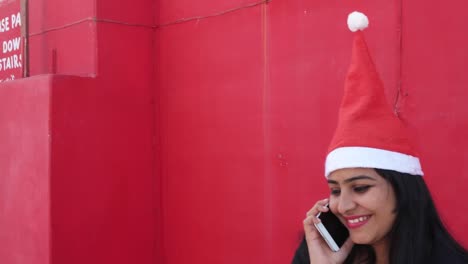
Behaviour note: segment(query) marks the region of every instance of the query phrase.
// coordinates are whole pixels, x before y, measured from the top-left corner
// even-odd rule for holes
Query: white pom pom
[[[348,18],[347,23],[349,28],[352,32],[356,32],[358,30],[362,30],[368,27],[369,23],[367,16],[362,13],[355,11],[348,15]]]

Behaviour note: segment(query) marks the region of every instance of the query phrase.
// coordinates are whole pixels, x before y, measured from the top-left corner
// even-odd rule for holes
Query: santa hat
[[[368,51],[362,30],[368,26],[368,19],[363,13],[353,12],[348,17],[348,27],[355,34],[354,39],[351,63],[345,82],[344,93],[340,109],[337,128],[330,144],[325,166],[325,174],[327,178],[335,170],[346,168],[374,168],[391,170],[414,175],[423,175],[419,159],[411,143],[405,126],[392,110],[385,96],[384,88]]]

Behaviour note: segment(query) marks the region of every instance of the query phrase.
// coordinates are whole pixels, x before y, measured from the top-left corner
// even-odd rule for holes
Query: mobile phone
[[[314,224],[317,229],[332,251],[337,252],[345,242],[349,236],[349,231],[333,213],[329,210],[326,212],[320,212],[317,216],[321,221],[320,223]]]

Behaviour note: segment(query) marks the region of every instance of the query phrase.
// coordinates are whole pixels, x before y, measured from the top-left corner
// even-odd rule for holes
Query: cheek
[[[393,191],[394,190],[388,189],[386,190],[386,194],[381,196],[381,200],[380,202],[381,204],[385,204],[385,206],[381,206],[382,210],[386,211],[386,212],[389,216],[390,217],[395,218],[396,203],[396,198]]]
[[[337,214],[338,210],[337,211],[338,205],[338,201],[332,197],[330,197],[329,203],[329,207],[332,212],[332,213]]]
[[[387,205],[386,208],[385,213],[389,222],[393,225],[394,222],[396,218],[397,214],[395,210],[396,210],[396,202],[394,201],[389,200]]]
[[[381,206],[376,206],[376,212],[378,212],[379,218],[379,222],[386,232],[390,231],[390,230],[394,223],[396,218],[396,214],[395,210],[396,206],[396,201],[393,192],[388,191],[386,194],[381,196],[379,201],[375,205],[379,205]],[[385,190],[383,190],[382,193],[385,193]]]
[[[380,218],[379,227],[380,232],[382,236],[386,236],[391,230],[394,224],[396,218],[396,214],[386,214],[384,218]]]

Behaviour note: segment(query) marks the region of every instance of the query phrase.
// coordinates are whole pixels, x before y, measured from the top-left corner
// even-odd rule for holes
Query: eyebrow
[[[344,183],[349,183],[357,180],[366,179],[375,181],[377,180],[369,176],[363,175],[359,175],[357,176],[356,176],[349,178],[345,180],[344,179]],[[328,183],[333,184],[338,184],[338,182],[337,181],[328,179]]]

